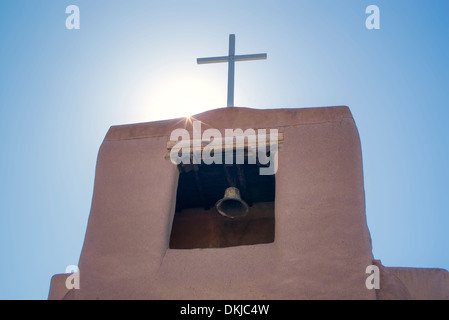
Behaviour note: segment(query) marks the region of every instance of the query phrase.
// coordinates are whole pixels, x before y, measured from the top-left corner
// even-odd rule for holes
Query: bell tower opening
[[[274,211],[275,195],[275,175],[260,175],[260,168],[264,166],[257,162],[257,164],[210,164],[178,164],[179,177],[176,201],[176,209],[172,225],[169,249],[221,248],[246,245],[264,244],[274,242],[275,234],[275,215]]]

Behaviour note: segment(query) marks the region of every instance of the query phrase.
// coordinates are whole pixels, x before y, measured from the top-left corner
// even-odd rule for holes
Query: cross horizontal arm
[[[228,62],[230,57],[228,56],[219,56],[221,57],[216,57],[198,58],[197,60],[197,64],[219,63],[221,63]],[[234,57],[234,61],[243,61],[258,60],[262,60],[267,59],[267,54],[249,54],[247,55],[237,55]]]
[[[236,55],[234,59],[236,61],[241,61],[258,60],[262,60],[267,59],[267,54],[249,54],[247,55]]]
[[[222,56],[220,57],[216,57],[198,58],[197,60],[197,64],[217,63],[228,62],[229,60],[229,56]]]

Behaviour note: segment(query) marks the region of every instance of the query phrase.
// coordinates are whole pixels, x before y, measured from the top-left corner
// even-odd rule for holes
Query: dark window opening
[[[176,208],[170,238],[170,249],[218,248],[269,243],[274,242],[275,232],[275,216],[274,212],[275,192],[275,175],[260,175],[259,169],[264,166],[258,163],[254,164],[229,165],[181,164],[178,167],[180,173],[179,177],[176,201]],[[221,215],[215,206],[218,201],[224,198],[225,192],[230,187],[238,189],[241,200],[248,206],[246,207],[233,198],[223,204],[221,208],[224,212]],[[229,213],[230,217],[224,216]]]

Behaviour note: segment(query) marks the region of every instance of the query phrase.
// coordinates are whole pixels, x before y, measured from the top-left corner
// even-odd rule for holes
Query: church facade
[[[192,158],[195,148],[182,163],[174,163],[168,155],[175,144],[170,140],[175,129],[193,132],[193,123],[186,118],[111,127],[99,149],[91,211],[79,263],[80,289],[67,289],[68,274],[54,275],[51,281],[49,299],[233,299],[246,300],[271,299],[449,299],[449,273],[442,269],[394,268],[384,266],[373,257],[370,234],[366,219],[361,143],[356,125],[348,106],[318,108],[258,110],[249,108],[221,108],[195,115],[192,119],[201,123],[200,154],[216,158],[212,164]],[[262,154],[247,141],[231,150],[231,157],[240,150],[247,159],[253,156],[251,163],[220,163],[216,150],[211,151],[211,140],[203,141],[205,131],[211,129],[225,137],[227,129],[253,129],[260,140],[260,132],[276,131],[278,144],[271,144]],[[235,219],[217,213],[216,205],[231,186],[239,189],[237,206],[244,202],[245,215]],[[367,284],[369,266],[378,267],[380,288],[370,288]],[[260,169],[276,165],[272,175],[260,175]],[[224,210],[234,210],[235,206],[228,205]],[[260,161],[265,155],[271,163]]]

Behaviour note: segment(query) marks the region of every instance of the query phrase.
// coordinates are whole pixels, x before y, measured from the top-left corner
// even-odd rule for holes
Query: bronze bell
[[[223,216],[229,218],[233,219],[245,216],[248,212],[249,208],[245,201],[242,200],[240,196],[240,192],[238,188],[232,187],[228,187],[225,191],[224,197],[217,202],[215,206],[217,211]]]

